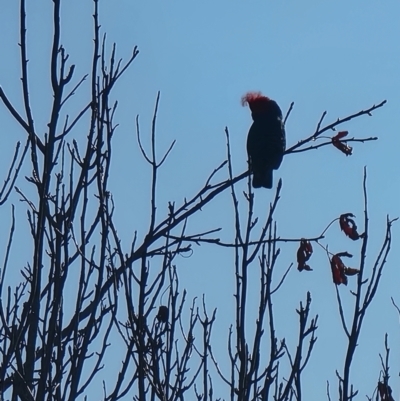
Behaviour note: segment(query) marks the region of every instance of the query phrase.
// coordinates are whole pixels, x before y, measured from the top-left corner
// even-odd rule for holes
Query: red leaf
[[[356,217],[351,213],[348,213],[340,215],[339,222],[341,229],[350,239],[354,240],[358,240],[358,239],[363,237],[364,234],[358,234],[357,229],[357,227],[355,221],[350,217]]]
[[[352,276],[357,274],[361,271],[358,269],[346,267],[344,270],[344,273],[348,276]]]
[[[345,266],[340,257],[352,257],[352,255],[347,252],[341,252],[332,256],[331,262],[331,269],[333,278],[333,282],[337,285],[343,284],[347,285],[348,281],[347,276],[351,276],[355,275],[359,273],[359,269],[350,268]]]
[[[304,270],[308,271],[312,271],[313,269],[307,264],[299,264],[298,267],[298,269],[300,272]]]
[[[312,246],[310,242],[304,239],[301,239],[299,249],[298,247],[297,254],[298,270],[300,271],[305,270],[310,271],[312,270],[310,266],[305,263],[310,259],[310,258],[313,252],[313,250]]]
[[[352,155],[352,147],[351,147],[340,141],[332,141],[333,145],[342,152],[346,154],[346,156],[351,155]]]
[[[351,155],[352,153],[352,147],[348,146],[345,142],[340,141],[340,139],[348,135],[348,131],[340,131],[338,134],[331,138],[332,143],[335,147],[341,151],[347,155],[345,156]]]
[[[347,285],[347,278],[344,272],[346,268],[338,254],[337,254],[332,257],[330,264],[331,262],[331,268],[333,280],[334,284],[338,285],[342,284]]]
[[[338,134],[333,137],[332,136],[332,140],[338,140],[348,135],[348,131],[341,131],[337,133]]]
[[[392,394],[392,390],[390,386],[385,384],[384,382],[378,382],[378,389],[381,400],[382,401],[394,401],[394,400],[391,394]]]

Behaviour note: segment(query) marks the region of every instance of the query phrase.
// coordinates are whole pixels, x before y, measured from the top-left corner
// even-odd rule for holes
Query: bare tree
[[[293,265],[278,269],[281,247],[287,242],[300,243],[297,259],[299,270],[310,270],[308,263],[313,251],[311,244],[320,244],[327,230],[310,238],[281,238],[274,213],[279,204],[282,182],[278,185],[274,198],[264,219],[254,215],[254,197],[247,170],[234,177],[228,128],[226,132],[227,153],[220,164],[214,168],[194,195],[189,196],[180,204],[168,203],[168,214],[161,217],[158,212],[157,187],[160,171],[175,142],[158,159],[156,149],[157,112],[160,105],[160,92],[157,96],[150,132],[150,150],[143,145],[138,117],[136,123],[138,147],[151,169],[151,186],[149,224],[142,239],[136,232],[128,250],[124,249],[114,220],[115,204],[109,185],[110,168],[113,158],[113,137],[118,125],[114,120],[118,102],[113,98],[113,89],[140,53],[135,46],[127,61],[117,58],[115,43],[107,52],[106,36],[100,30],[98,0],[94,0],[93,50],[91,66],[87,66],[87,75],[78,78],[61,41],[61,0],[53,0],[53,38],[50,53],[50,78],[53,97],[45,134],[35,124],[29,88],[33,78],[29,73],[25,0],[20,0],[20,58],[23,110],[19,110],[0,86],[0,97],[5,108],[26,134],[24,147],[18,142],[0,193],[0,204],[5,206],[14,190],[25,205],[33,248],[31,258],[21,270],[22,280],[17,286],[7,285],[6,274],[13,257],[13,244],[16,240],[14,205],[11,214],[12,223],[0,278],[0,351],[1,355],[0,382],[2,399],[23,400],[75,400],[85,398],[99,387],[99,373],[113,354],[114,343],[123,344],[118,372],[109,372],[102,389],[104,400],[132,399],[141,400],[215,400],[215,382],[225,383],[230,400],[303,400],[302,374],[310,359],[317,336],[318,317],[311,313],[311,294],[307,290],[297,309],[297,343],[294,348],[277,336],[273,303],[274,293],[284,290],[283,284]],[[227,335],[228,373],[221,367],[212,347],[212,332],[217,310],[193,298],[181,287],[176,258],[180,255],[190,256],[195,246],[203,243],[228,248],[234,253],[235,296],[235,319]],[[365,314],[377,291],[390,248],[392,220],[388,218],[386,236],[372,269],[366,269],[366,251],[368,243],[368,217],[366,175],[364,181],[365,231],[361,238],[361,262],[356,272],[342,268],[345,275],[357,274],[357,288],[354,294],[354,310],[351,324],[346,321],[339,291],[337,295],[339,311],[348,342],[343,372],[338,372],[340,401],[353,400],[358,393],[350,379],[351,365]],[[285,156],[327,146],[334,146],[346,154],[351,154],[350,142],[369,142],[378,138],[346,138],[346,130],[328,138],[322,135],[353,119],[368,115],[384,105],[386,101],[323,126],[325,112],[311,135],[287,149]],[[215,237],[220,227],[188,233],[187,223],[203,208],[224,192],[231,192],[235,232],[231,243]],[[258,297],[255,322],[249,326],[248,290],[255,283],[249,272],[255,265],[258,270]],[[75,116],[69,117],[66,107],[89,81],[86,103]],[[85,140],[76,141],[78,127],[86,126]],[[383,385],[388,386],[388,361],[383,364]],[[247,179],[247,189],[239,196],[238,184]],[[27,165],[32,174],[22,179],[21,169]],[[325,248],[331,265],[334,256]],[[217,173],[225,173],[225,178],[217,180]],[[293,103],[286,114],[285,122],[293,107]]]

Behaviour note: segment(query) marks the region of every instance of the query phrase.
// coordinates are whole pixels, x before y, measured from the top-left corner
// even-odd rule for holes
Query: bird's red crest
[[[248,92],[247,94],[242,97],[242,105],[244,106],[248,104],[251,111],[254,112],[265,112],[271,99],[267,97],[262,95],[261,92]]]

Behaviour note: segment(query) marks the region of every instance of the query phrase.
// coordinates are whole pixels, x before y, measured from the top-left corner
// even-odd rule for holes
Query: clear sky
[[[352,137],[379,136],[379,141],[353,144],[353,156],[347,157],[332,147],[286,156],[274,179],[283,179],[282,197],[276,214],[280,237],[317,237],[331,220],[346,212],[354,213],[362,231],[363,202],[362,191],[363,168],[367,165],[371,240],[367,255],[370,269],[383,238],[387,213],[392,218],[400,215],[399,171],[400,83],[400,3],[396,1],[281,1],[165,1],[99,0],[102,32],[107,32],[109,47],[116,41],[118,56],[128,60],[134,45],[141,53],[113,92],[119,103],[116,119],[120,125],[115,138],[111,188],[117,205],[116,215],[119,232],[127,251],[135,229],[142,235],[147,226],[150,169],[140,157],[135,137],[135,116],[139,115],[145,146],[157,92],[162,91],[158,120],[158,148],[161,155],[175,138],[177,142],[159,178],[159,219],[166,215],[168,200],[179,204],[202,186],[208,175],[225,157],[225,127],[229,128],[235,174],[241,174],[247,167],[245,144],[251,118],[249,110],[240,106],[241,96],[250,90],[257,90],[277,101],[285,114],[291,102],[296,103],[286,126],[288,147],[312,134],[323,112],[327,111],[326,124],[386,100],[387,104],[369,116],[363,116],[341,126]],[[325,253],[316,245],[311,264],[315,271],[299,273],[294,267],[275,301],[278,336],[294,340],[297,332],[297,317],[294,310],[309,290],[313,299],[312,312],[319,315],[318,341],[304,376],[304,393],[309,401],[326,399],[326,380],[331,382],[332,399],[337,399],[335,371],[343,368],[345,340],[338,313],[335,291]],[[398,267],[400,232],[398,223],[393,230],[393,246],[376,299],[367,316],[356,353],[352,377],[362,399],[374,391],[380,368],[379,353],[384,351],[384,334],[388,332],[392,355],[391,383],[396,398],[399,393],[399,320],[390,300],[391,295],[400,303]],[[191,297],[205,295],[209,309],[218,308],[214,339],[220,360],[224,358],[228,327],[233,317],[233,253],[213,246],[196,247],[192,258],[182,258],[178,264],[182,283]],[[48,70],[51,35],[51,1],[28,5],[28,53],[35,121],[45,133],[51,99]],[[90,71],[92,36],[92,2],[88,0],[68,0],[63,7],[62,42],[76,67],[76,80]],[[0,84],[17,106],[21,105],[18,59],[18,2],[2,0],[0,17]],[[233,215],[231,197],[226,192],[189,224],[189,231],[222,227],[221,239],[233,241]],[[25,139],[24,133],[0,106],[2,145],[0,171],[6,171],[15,141]],[[333,252],[348,251],[355,255],[350,265],[357,267],[361,242],[346,240],[335,223],[322,242]],[[278,269],[283,272],[295,259],[297,244],[283,244]],[[256,194],[256,208],[261,217],[265,214],[275,191],[259,190]],[[17,224],[26,228],[25,206],[14,193],[11,200],[17,207]],[[355,279],[350,277],[348,287],[341,286],[345,310],[352,307],[351,289],[355,287]],[[88,85],[77,93],[71,113],[89,100]],[[7,205],[0,210],[2,226],[9,227],[10,209]],[[229,389],[218,383],[215,396],[227,397]],[[23,266],[30,256],[16,255],[16,260]],[[0,235],[3,255],[7,236]],[[11,281],[20,278],[17,267]],[[26,185],[22,174],[17,185]],[[240,193],[246,186],[239,183]]]

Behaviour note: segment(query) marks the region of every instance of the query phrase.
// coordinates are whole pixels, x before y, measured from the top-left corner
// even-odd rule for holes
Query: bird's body
[[[273,180],[273,170],[278,169],[281,164],[286,145],[284,124],[281,110],[276,102],[258,93],[249,93],[242,98],[243,105],[248,103],[252,113],[253,123],[249,131],[247,141],[247,150],[249,162],[249,167],[253,175],[253,180],[252,184],[254,188],[264,187],[267,188],[272,188]]]

